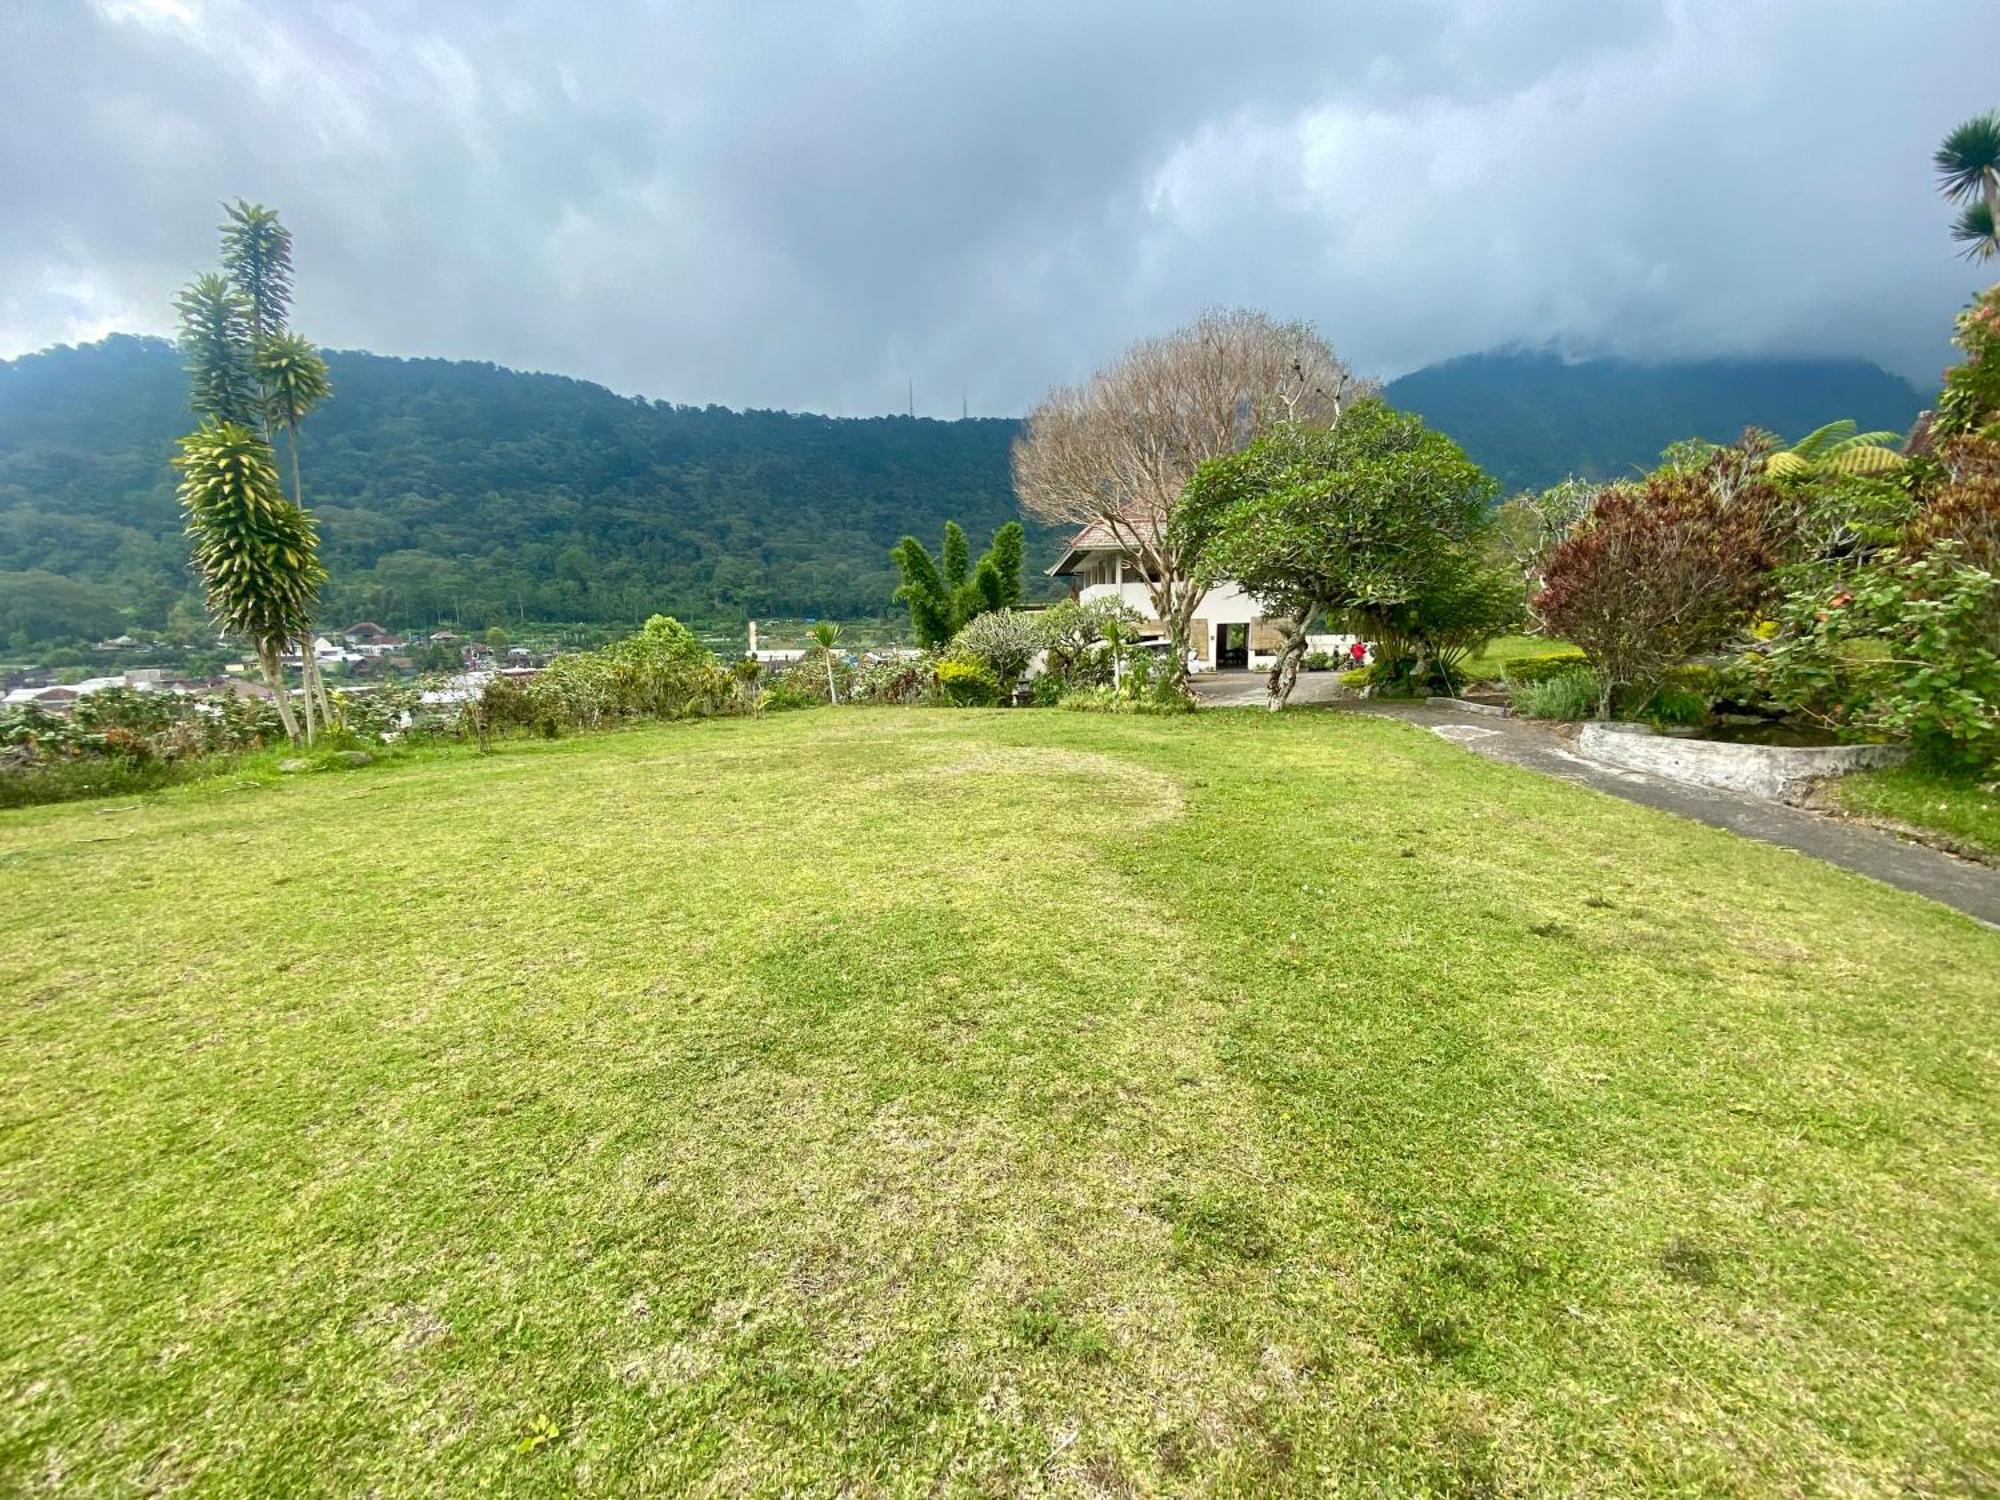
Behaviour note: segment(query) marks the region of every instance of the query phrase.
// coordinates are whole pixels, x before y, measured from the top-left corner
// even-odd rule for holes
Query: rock
[[[367,752],[355,750],[335,752],[329,759],[331,764],[344,768],[358,768],[372,764],[372,756]]]
[[[290,775],[310,771],[313,767],[311,761],[299,758],[294,758],[280,761],[277,768],[280,774]]]

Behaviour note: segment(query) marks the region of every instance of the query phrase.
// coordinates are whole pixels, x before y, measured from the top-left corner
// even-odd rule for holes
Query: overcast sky
[[[1872,357],[1928,386],[1947,357],[1950,315],[1983,278],[1953,254],[1928,155],[1953,123],[2000,104],[2000,0],[1227,0],[711,0],[642,5],[586,0],[273,0],[5,0],[0,5],[0,357],[119,330],[168,333],[173,289],[212,262],[218,199],[243,195],[277,206],[297,237],[297,326],[324,345],[491,360],[674,400],[864,413],[901,408],[911,378],[921,413],[1018,413],[1045,388],[1210,305],[1245,304],[1316,322],[1362,370],[1387,376],[1448,356],[1518,342],[1584,354],[1841,353]]]

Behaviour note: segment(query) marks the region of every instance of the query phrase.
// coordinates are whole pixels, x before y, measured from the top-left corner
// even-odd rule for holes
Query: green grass
[[[2000,1478],[2000,933],[1801,857],[1481,760],[1411,727],[1355,715],[1212,713],[1192,719],[850,709],[685,725],[105,805],[31,808],[0,820],[0,1492],[791,1494],[1936,1494],[1976,1492]]]
[[[1828,783],[1840,806],[1850,812],[1903,824],[1941,837],[1939,841],[1967,851],[2000,857],[2000,797],[1992,788],[1997,784],[1989,778],[1943,776],[1907,766],[1894,769],[1854,774]]]
[[[1472,683],[1499,681],[1507,664],[1515,661],[1571,652],[1577,649],[1568,642],[1532,636],[1514,635],[1501,637],[1491,642],[1480,652],[1468,657],[1459,670]]]

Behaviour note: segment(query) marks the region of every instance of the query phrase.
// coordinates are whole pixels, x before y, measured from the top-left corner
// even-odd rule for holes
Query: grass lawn
[[[1568,642],[1534,636],[1512,635],[1498,638],[1490,643],[1480,652],[1468,657],[1459,670],[1471,682],[1499,681],[1505,668],[1510,662],[1573,652],[1578,649]]]
[[[1950,778],[1908,767],[1851,775],[1826,783],[1841,806],[1850,812],[1891,820],[1942,835],[1945,842],[1991,856],[2000,856],[2000,795],[1989,789],[1995,783],[1974,778]]]
[[[29,809],[0,817],[0,1491],[407,1494],[489,1487],[512,1493],[1948,1494],[2000,1482],[2000,932],[1797,856],[1481,760],[1404,724],[1324,713],[1137,719],[1063,713],[830,710],[642,731],[118,803]]]

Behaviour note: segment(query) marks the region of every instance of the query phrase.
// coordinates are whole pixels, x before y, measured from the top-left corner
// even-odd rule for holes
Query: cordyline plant
[[[1550,629],[1575,642],[1591,657],[1601,676],[1600,716],[1609,717],[1618,688],[1657,682],[1668,669],[1726,642],[1770,593],[1775,559],[1770,487],[1754,483],[1732,490],[1718,488],[1700,469],[1656,472],[1642,485],[1602,492],[1586,519],[1547,559],[1544,588],[1532,603],[1536,614]]]
[[[194,558],[210,598],[232,599],[230,615],[218,611],[217,622],[238,630],[232,619],[287,617],[294,635],[276,641],[276,657],[297,641],[301,659],[306,740],[313,738],[316,720],[330,722],[333,709],[318,673],[311,645],[316,591],[323,577],[310,518],[303,508],[299,454],[300,424],[314,406],[331,394],[325,364],[312,344],[286,329],[291,297],[291,236],[269,208],[241,201],[226,208],[227,220],[221,228],[224,273],[200,276],[175,299],[190,382],[190,404],[205,426],[183,441],[183,475],[206,474],[210,487],[221,483],[202,456],[249,445],[276,490],[273,429],[283,428],[291,447],[290,542],[269,556],[261,568],[225,578],[209,571],[216,561],[241,556],[245,535],[209,530],[220,517],[261,511],[255,482],[236,476],[237,499],[188,505],[189,530],[196,542]],[[284,684],[268,636],[247,630],[283,707],[288,734],[297,735]],[[243,591],[268,585],[277,592],[253,609]],[[280,561],[289,553],[295,560],[290,578],[279,579]],[[188,478],[181,489],[187,506]]]
[[[211,422],[178,441],[182,452],[173,462],[182,474],[179,497],[193,544],[193,560],[204,581],[206,604],[220,626],[251,639],[289,738],[298,734],[286,693],[280,659],[290,642],[306,633],[325,571],[317,560],[317,540],[310,518],[283,495],[267,444],[251,429],[234,422]]]

